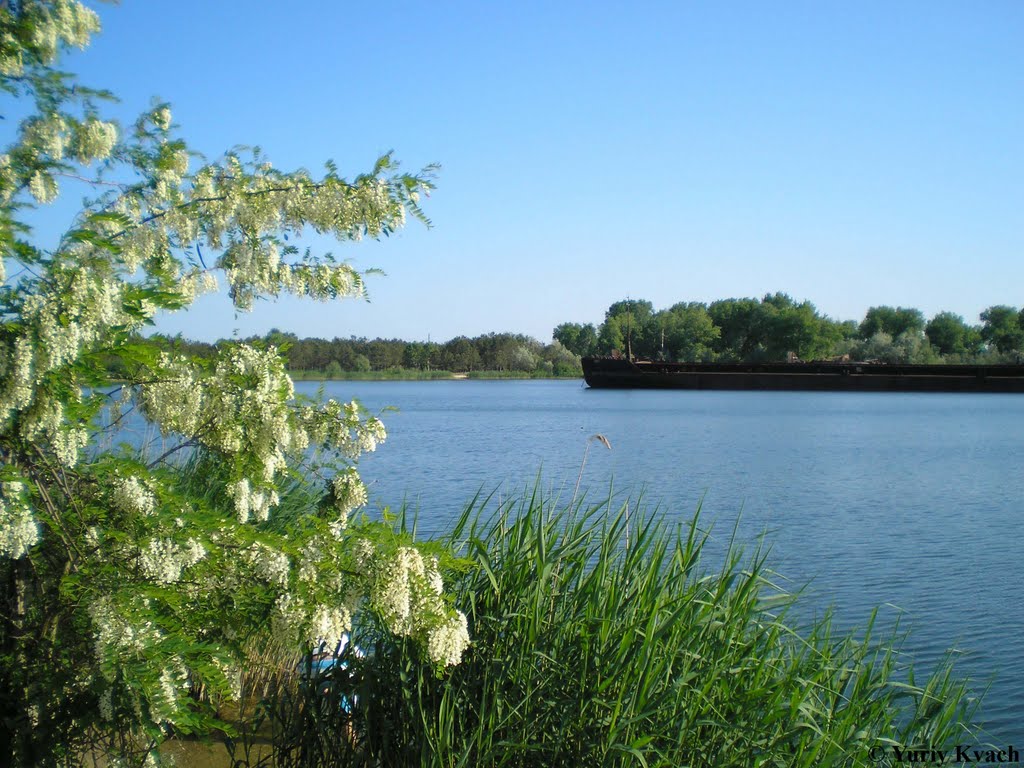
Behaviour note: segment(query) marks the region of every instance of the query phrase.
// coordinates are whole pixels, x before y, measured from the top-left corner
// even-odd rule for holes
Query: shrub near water
[[[706,538],[694,522],[678,531],[649,516],[630,525],[627,507],[614,511],[608,504],[564,509],[537,497],[502,505],[490,517],[473,505],[454,529],[452,540],[473,565],[452,588],[469,617],[473,647],[445,680],[382,636],[365,687],[366,747],[385,765],[505,766],[682,765],[871,765],[869,750],[874,745],[923,745],[937,748],[964,738],[964,690],[943,666],[921,686],[906,683],[914,674],[899,665],[892,638],[884,642],[834,635],[827,618],[796,633],[784,613],[793,600],[770,583],[761,553],[746,559],[732,549],[714,574],[702,571],[701,554]]]
[[[101,118],[112,95],[89,87],[58,69],[63,50],[86,47],[99,26],[97,13],[76,0],[0,1],[0,88],[16,121],[6,127],[0,153],[0,766],[79,765],[84,755],[97,755],[100,764],[137,766],[161,761],[160,745],[171,734],[207,735],[217,726],[213,703],[238,700],[253,640],[268,634],[292,654],[338,644],[363,611],[379,612],[392,629],[451,660],[466,622],[430,583],[437,567],[411,543],[375,526],[349,525],[349,518],[367,499],[354,462],[386,438],[383,423],[354,402],[298,398],[276,345],[231,341],[203,355],[175,342],[163,350],[140,336],[162,312],[184,310],[222,285],[236,310],[248,312],[259,298],[288,294],[322,301],[366,296],[364,274],[329,254],[294,244],[312,231],[345,242],[390,236],[411,217],[427,222],[419,203],[433,188],[434,166],[415,174],[399,173],[391,155],[380,157],[370,171],[346,181],[330,161],[322,174],[278,170],[257,150],[236,150],[209,161],[187,148],[166,104],[155,104],[127,128]],[[270,529],[296,469],[318,503],[292,525]],[[133,410],[160,432],[165,448],[139,455],[120,450]],[[188,486],[176,458],[194,450],[202,456],[204,484]],[[74,214],[67,195],[85,198]],[[118,387],[109,388],[111,367],[117,371]]]

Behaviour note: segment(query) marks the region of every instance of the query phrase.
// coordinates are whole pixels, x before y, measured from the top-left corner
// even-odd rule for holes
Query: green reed
[[[748,553],[710,541],[697,516],[677,526],[635,504],[563,502],[536,492],[506,501],[474,500],[451,528],[446,541],[460,554],[462,568],[446,575],[446,588],[469,618],[473,644],[460,665],[438,673],[411,644],[381,632],[371,621],[357,626],[352,641],[366,656],[346,652],[345,668],[315,681],[305,661],[275,647],[269,636],[249,638],[243,700],[220,711],[228,731],[215,739],[227,745],[225,766],[355,766],[871,766],[872,747],[889,745],[939,749],[955,742],[975,742],[969,731],[973,705],[947,661],[920,679],[899,652],[900,634],[876,630],[873,617],[858,635],[837,631],[828,617],[800,623],[790,611],[802,599],[779,588],[761,547]],[[298,477],[268,527],[281,534],[317,502],[311,488]],[[182,479],[210,486],[208,472],[193,458]],[[400,528],[412,523],[399,514],[394,521]]]
[[[940,747],[963,739],[973,710],[946,662],[920,683],[898,653],[899,635],[876,636],[873,619],[858,637],[837,632],[828,616],[799,628],[786,612],[796,598],[775,585],[761,549],[746,557],[734,546],[711,569],[701,557],[708,539],[695,519],[676,529],[657,516],[606,503],[562,506],[538,494],[499,505],[471,504],[452,531],[450,539],[471,565],[449,585],[469,618],[473,645],[461,665],[439,675],[403,644],[380,636],[363,638],[377,647],[361,682],[360,753],[366,764],[389,766],[869,766],[872,745]]]

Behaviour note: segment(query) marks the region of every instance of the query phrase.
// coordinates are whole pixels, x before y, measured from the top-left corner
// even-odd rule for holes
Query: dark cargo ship
[[[1024,393],[1024,365],[923,365],[847,362],[731,363],[683,363],[587,357],[582,360],[584,378],[591,388],[689,389],[694,390],[768,390],[1004,393]]]

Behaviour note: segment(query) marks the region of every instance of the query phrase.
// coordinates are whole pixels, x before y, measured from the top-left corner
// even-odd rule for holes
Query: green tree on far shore
[[[891,338],[896,338],[906,333],[920,333],[924,331],[925,325],[924,315],[918,310],[910,308],[884,306],[870,307],[859,327],[861,339],[868,339],[880,332],[887,333]]]
[[[580,357],[590,356],[597,353],[598,342],[597,333],[593,324],[567,323],[558,324],[552,335],[554,340],[558,342],[572,353]]]
[[[980,314],[983,324],[981,331],[981,337],[999,352],[1005,354],[1020,353],[1024,348],[1024,329],[1021,324],[1020,314],[1016,308],[1004,305],[996,305],[988,308]]]
[[[951,312],[945,311],[937,314],[929,320],[925,327],[925,334],[933,348],[941,355],[966,355],[975,354],[980,351],[982,339],[980,331],[968,325],[961,316]]]
[[[714,346],[720,335],[720,331],[714,324],[704,304],[693,302],[680,302],[666,310],[656,313],[655,322],[660,329],[662,342],[659,357],[663,355],[667,359],[683,361],[708,361],[714,356]]]

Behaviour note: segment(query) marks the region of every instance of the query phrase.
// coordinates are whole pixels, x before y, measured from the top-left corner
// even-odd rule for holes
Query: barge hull
[[[891,365],[876,363],[782,363],[748,364],[633,362],[621,359],[583,358],[585,382],[593,388],[715,390],[914,392],[1011,393],[1024,393],[1024,365],[967,366],[963,365]]]

